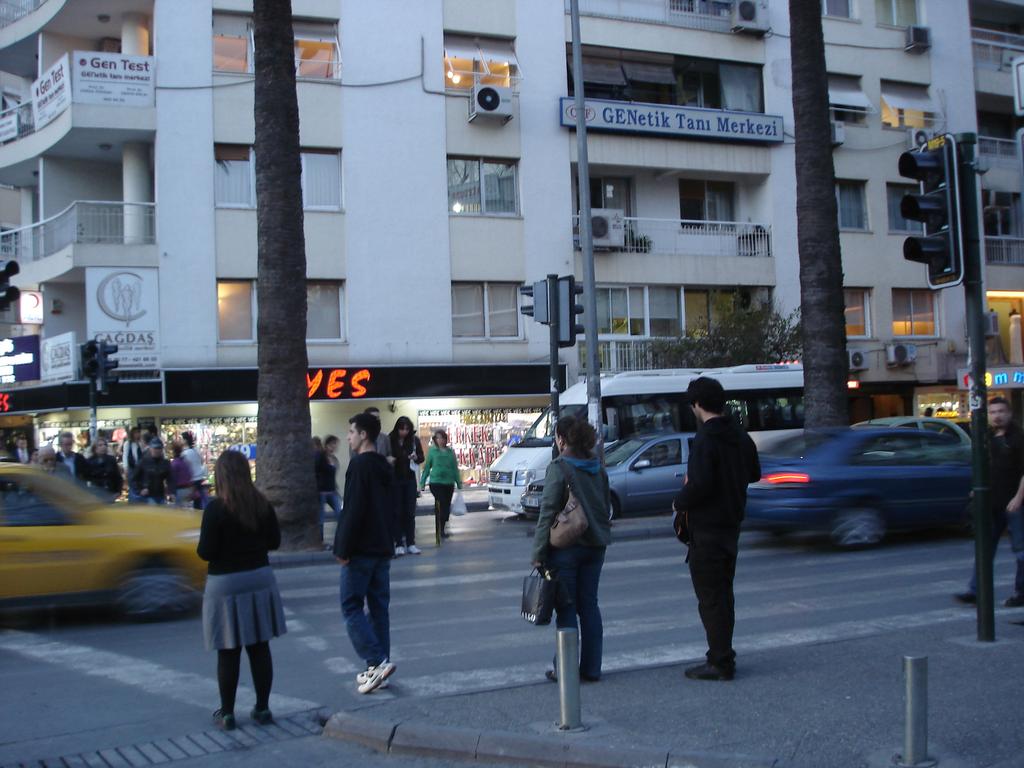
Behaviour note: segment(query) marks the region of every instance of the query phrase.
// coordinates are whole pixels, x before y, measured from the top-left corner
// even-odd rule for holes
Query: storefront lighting
[[[861,381],[857,380],[848,380],[847,385],[848,390],[855,390],[860,388]]]
[[[1017,299],[1024,300],[1024,291],[992,290],[994,291],[987,291],[986,294],[987,298],[992,299]]]

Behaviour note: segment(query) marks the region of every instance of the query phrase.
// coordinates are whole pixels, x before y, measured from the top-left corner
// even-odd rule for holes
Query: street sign
[[[1015,114],[1018,116],[1024,116],[1024,56],[1013,57],[1011,68],[1013,74],[1014,88],[1014,100]]]

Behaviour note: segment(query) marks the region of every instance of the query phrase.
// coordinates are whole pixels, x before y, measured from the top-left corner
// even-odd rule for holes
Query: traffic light
[[[82,375],[87,379],[95,381],[99,378],[101,366],[100,365],[100,343],[95,340],[91,340],[81,345],[81,361]]]
[[[585,332],[583,326],[577,322],[577,318],[584,310],[583,306],[577,303],[576,298],[583,293],[583,286],[577,285],[574,275],[564,276],[558,278],[559,330],[559,347],[570,347],[575,345],[577,334]]]
[[[550,318],[547,284],[546,280],[536,281],[532,286],[521,286],[519,290],[522,295],[533,299],[533,305],[522,306],[520,310],[523,315],[532,317],[537,323],[548,324]]]
[[[947,134],[931,140],[919,150],[904,152],[899,159],[898,167],[900,175],[920,181],[920,193],[906,195],[901,199],[900,212],[905,219],[922,222],[924,226],[924,234],[908,237],[904,242],[904,259],[927,265],[929,285],[933,288],[951,287],[963,281],[963,245],[960,215],[960,197],[957,146],[952,136]]]
[[[0,311],[5,311],[10,308],[10,305],[20,297],[20,290],[16,287],[10,285],[10,279],[21,271],[16,261],[8,261],[0,271]]]
[[[110,358],[118,352],[118,345],[107,342],[99,342],[97,358],[98,366],[97,387],[97,391],[104,393],[106,392],[109,384],[117,381],[117,375],[114,371],[119,367],[119,361]]]

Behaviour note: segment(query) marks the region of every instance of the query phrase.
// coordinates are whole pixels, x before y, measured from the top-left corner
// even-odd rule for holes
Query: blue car
[[[744,527],[749,530],[826,532],[839,547],[869,546],[882,540],[887,530],[964,526],[968,525],[971,473],[969,449],[950,436],[918,430],[867,427],[854,429],[805,431],[775,442],[761,455],[762,479],[749,487]]]

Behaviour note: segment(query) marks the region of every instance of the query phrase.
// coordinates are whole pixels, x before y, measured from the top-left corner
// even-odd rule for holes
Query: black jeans
[[[722,669],[730,670],[735,667],[735,653],[732,647],[735,619],[733,586],[738,548],[739,529],[719,529],[697,528],[691,531],[688,559],[694,591],[697,598],[700,617],[704,626],[709,649],[706,655],[708,662]]]
[[[429,485],[431,493],[435,500],[435,513],[437,529],[441,533],[450,518],[451,504],[455,489],[454,485],[430,483]]]
[[[415,524],[417,484],[414,476],[405,481],[399,480],[396,484],[396,502],[398,521],[396,528],[396,543],[410,546],[415,544]]]

